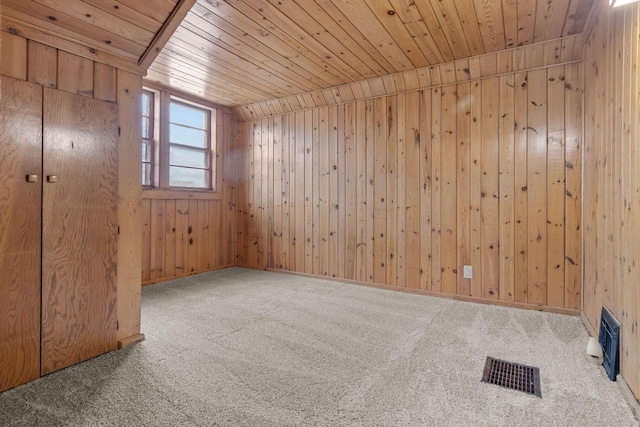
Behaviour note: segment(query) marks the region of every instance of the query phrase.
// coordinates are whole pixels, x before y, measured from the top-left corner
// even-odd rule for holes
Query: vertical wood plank
[[[114,102],[116,99],[117,82],[116,81],[116,69],[111,66],[95,62],[94,65],[94,91],[93,96],[97,99]]]
[[[328,107],[323,107],[319,109],[319,119],[320,123],[319,134],[319,140],[314,152],[314,164],[318,164],[314,177],[317,176],[318,182],[318,197],[315,202],[318,206],[319,247],[319,274],[324,275],[329,275],[329,217],[330,213],[329,202],[329,168],[329,111]]]
[[[375,262],[374,257],[375,232],[374,228],[375,216],[376,194],[374,185],[378,166],[376,154],[375,133],[374,128],[375,124],[373,114],[373,101],[368,99],[365,103],[365,122],[364,126],[366,153],[365,157],[366,159],[366,211],[367,221],[366,240],[367,244],[366,251],[366,260],[367,282],[372,283],[374,279],[374,266]]]
[[[432,154],[431,150],[432,140],[432,110],[431,106],[432,102],[432,91],[427,89],[419,92],[420,100],[420,231],[420,288],[426,290],[431,290],[432,282],[432,219]]]
[[[313,220],[311,225],[313,232],[312,246],[313,250],[313,274],[320,274],[320,118],[318,109],[313,109],[313,128],[312,151],[311,155],[313,167],[311,174],[313,181],[313,191],[310,203],[313,209]],[[276,181],[276,176],[273,180]]]
[[[564,66],[548,68],[547,83],[548,102],[547,121],[548,132],[547,157],[547,239],[548,243],[547,254],[547,304],[556,307],[564,307],[565,287],[565,199],[566,195],[565,182],[565,110],[564,87],[565,83]]]
[[[27,39],[16,35],[5,32],[2,32],[2,48],[0,52],[0,74],[4,76],[10,77],[21,80],[27,80],[27,51]]]
[[[343,238],[345,242],[345,258],[344,277],[350,280],[357,280],[357,268],[356,264],[358,235],[357,210],[358,209],[357,198],[357,160],[356,121],[356,103],[352,102],[344,105],[344,134],[345,154],[344,158],[345,178],[345,189],[344,193],[345,203],[345,219],[344,234]]]
[[[368,244],[367,236],[368,222],[371,218],[367,216],[367,192],[368,186],[367,181],[367,150],[366,119],[366,104],[363,100],[356,103],[355,122],[356,173],[356,250],[355,280],[366,282],[368,278],[367,248]]]
[[[499,78],[491,78],[482,81],[482,144],[481,217],[482,225],[481,229],[482,251],[482,298],[495,299],[499,298],[499,196],[499,176],[498,172],[499,154]]]
[[[57,64],[58,54],[57,49],[31,40],[28,40],[28,68],[27,72],[29,81],[46,87],[57,88]],[[115,91],[115,79],[116,81],[115,69],[113,69],[113,87],[112,98],[108,101],[115,101],[116,94]]]
[[[344,258],[340,258],[339,247],[339,202],[339,182],[338,161],[340,156],[339,149],[338,118],[338,106],[328,106],[328,128],[329,140],[324,142],[328,144],[328,165],[327,174],[329,178],[328,205],[329,228],[327,237],[329,242],[329,265],[328,274],[332,277],[339,277],[340,264],[343,264]]]
[[[189,235],[188,231],[189,225],[189,204],[188,200],[175,200],[176,218],[176,229],[175,254],[174,277],[180,277],[185,275],[187,271],[188,261],[188,257]]]
[[[457,176],[456,183],[457,205],[456,214],[457,228],[457,295],[471,295],[471,284],[470,279],[464,279],[463,265],[471,265],[470,214],[470,148],[471,105],[473,101],[471,97],[471,87],[469,83],[457,84],[458,99],[456,136],[457,144]]]
[[[397,286],[406,287],[406,235],[405,231],[406,225],[406,172],[406,114],[406,94],[400,93],[396,96],[397,100],[397,142],[398,146],[397,151],[397,167],[396,169],[397,185],[397,269],[396,274]]]
[[[382,284],[386,283],[387,243],[386,245],[387,219],[387,143],[386,139],[387,129],[387,102],[386,98],[377,98],[372,101],[373,139],[375,161],[374,170],[374,215],[373,220],[374,224],[373,233],[373,282]]]
[[[311,199],[313,192],[313,154],[312,150],[313,138],[313,133],[318,130],[313,128],[313,116],[314,112],[307,110],[304,114],[305,125],[304,132],[304,149],[303,153],[304,157],[304,166],[303,170],[304,174],[304,247],[304,271],[311,274],[313,270],[313,249],[312,244],[313,232],[312,228],[313,216],[313,205]],[[314,113],[317,114],[317,109]]]
[[[387,166],[386,170],[387,174],[386,188],[387,192],[386,203],[386,253],[387,257],[386,264],[386,279],[385,283],[394,286],[397,284],[397,250],[398,246],[397,237],[398,227],[397,229],[398,219],[397,207],[398,185],[397,173],[398,159],[398,145],[397,96],[389,96],[387,100],[386,121],[388,125],[386,137],[387,153]]]
[[[542,305],[546,304],[547,294],[547,267],[546,263],[547,243],[546,219],[547,201],[546,195],[547,185],[547,170],[546,166],[547,150],[547,129],[546,125],[547,109],[547,73],[545,69],[529,72],[528,134],[528,184],[527,188],[528,200],[528,272],[529,280],[528,299],[529,303]]]
[[[167,200],[165,206],[165,228],[163,232],[165,236],[164,257],[164,277],[170,277],[174,274],[175,270],[176,235],[176,200]]]
[[[528,150],[527,146],[528,126],[527,114],[528,110],[528,73],[516,73],[514,85],[514,118],[515,122],[514,159],[514,222],[514,298],[516,302],[527,302],[528,298],[528,229],[527,220],[528,204],[527,185],[528,181],[527,162]]]
[[[58,89],[61,90],[93,98],[94,68],[93,61],[85,58],[62,51],[58,51]]]
[[[296,269],[299,272],[305,272],[305,173],[305,112],[296,113],[296,158],[295,163],[296,199],[295,220],[296,224],[295,229]]]
[[[405,225],[406,229],[405,236],[406,282],[406,287],[420,289],[420,197],[421,193],[420,186],[421,162],[420,163],[421,147],[420,120],[420,95],[417,91],[406,94],[405,111],[406,116],[405,141],[405,157],[406,185],[405,192],[406,218]]]
[[[456,85],[442,87],[442,137],[441,160],[442,164],[441,175],[441,196],[442,246],[442,289],[444,293],[455,294],[457,290],[457,215],[452,214],[457,211],[457,114],[458,97]]]
[[[514,91],[515,83],[513,74],[500,77],[499,88],[500,92],[499,111],[500,120],[499,139],[499,227],[499,293],[500,299],[511,301],[515,300],[515,273],[514,228],[514,185],[515,181],[514,172],[514,129],[516,124],[514,106]]]
[[[441,183],[442,139],[441,135],[442,113],[442,97],[441,88],[434,88],[431,92],[432,97],[431,104],[431,144],[432,160],[431,164],[432,168],[431,172],[432,186],[431,206],[432,218],[432,234],[431,285],[430,289],[435,292],[442,292],[442,187]]]

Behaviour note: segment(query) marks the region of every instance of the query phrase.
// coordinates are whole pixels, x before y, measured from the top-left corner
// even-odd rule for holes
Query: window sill
[[[165,199],[169,200],[173,199],[182,200],[221,200],[223,195],[219,192],[215,192],[210,190],[183,190],[173,189],[169,190],[161,189],[151,189],[143,188],[142,197],[144,199]]]

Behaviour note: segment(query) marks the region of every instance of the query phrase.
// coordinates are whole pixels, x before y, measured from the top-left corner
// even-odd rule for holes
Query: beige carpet
[[[467,426],[638,426],[616,383],[610,382],[601,367],[589,361],[584,353],[587,335],[578,318],[474,304],[279,274],[230,268],[143,289],[143,330],[148,340],[128,350],[113,352],[0,395],[0,425],[53,426],[64,425],[109,426],[316,425]],[[487,355],[541,368],[542,399],[480,382]]]

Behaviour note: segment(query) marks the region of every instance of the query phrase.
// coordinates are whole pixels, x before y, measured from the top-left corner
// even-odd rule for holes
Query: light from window
[[[171,99],[170,108],[170,143],[169,164],[170,168],[169,185],[175,187],[201,188],[206,189],[211,187],[210,166],[211,159],[210,134],[211,112],[206,109],[200,108]]]
[[[153,112],[154,106],[154,93],[149,91],[143,91],[142,100],[142,186],[151,186],[152,182],[151,182],[153,162],[154,128],[154,116]]]

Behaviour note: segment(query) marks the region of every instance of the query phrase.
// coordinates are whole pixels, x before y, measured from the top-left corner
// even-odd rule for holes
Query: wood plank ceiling
[[[223,105],[236,106],[330,87],[346,83],[581,33],[595,0],[198,0],[149,69],[148,79],[169,86],[176,87]]]
[[[2,0],[3,29],[12,28],[11,24],[19,24],[19,28],[23,27],[34,29],[43,33],[53,35],[74,43],[107,53],[135,64],[140,64],[149,48],[183,1],[179,0],[8,0]]]

